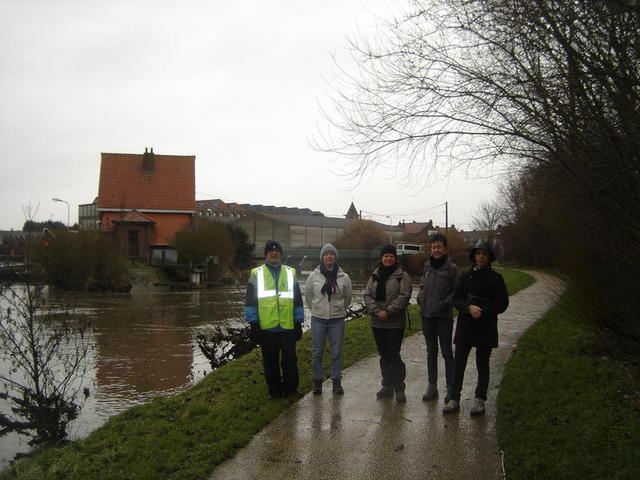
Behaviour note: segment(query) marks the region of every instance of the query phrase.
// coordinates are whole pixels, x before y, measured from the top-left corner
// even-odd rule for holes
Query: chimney
[[[155,168],[155,155],[152,147],[149,152],[146,147],[143,156],[142,170],[145,172],[153,172]]]

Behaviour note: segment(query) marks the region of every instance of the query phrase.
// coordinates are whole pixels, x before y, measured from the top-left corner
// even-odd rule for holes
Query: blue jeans
[[[331,379],[340,379],[342,375],[342,348],[344,337],[345,323],[343,318],[323,319],[312,316],[311,321],[312,343],[312,373],[314,381],[323,379],[323,357],[326,338],[328,337],[330,346],[331,358]]]

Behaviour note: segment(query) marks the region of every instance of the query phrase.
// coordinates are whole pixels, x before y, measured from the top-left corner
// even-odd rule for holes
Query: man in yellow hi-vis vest
[[[278,398],[284,395],[300,395],[297,390],[299,382],[296,349],[296,342],[301,338],[304,316],[302,296],[294,268],[282,264],[282,247],[277,241],[271,240],[266,242],[264,251],[266,263],[252,270],[247,288],[245,311],[245,319],[250,325],[252,339],[261,346],[265,378],[271,398]]]

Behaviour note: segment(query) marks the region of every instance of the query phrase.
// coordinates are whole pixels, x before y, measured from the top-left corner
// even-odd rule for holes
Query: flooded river
[[[193,331],[216,323],[237,320],[243,318],[244,290],[243,286],[176,292],[161,292],[143,289],[135,290],[130,294],[95,294],[50,292],[47,297],[50,308],[69,311],[73,317],[90,319],[93,329],[90,369],[85,380],[91,392],[78,419],[70,425],[71,438],[81,438],[104,423],[109,417],[134,405],[144,403],[157,396],[173,394],[191,386],[211,371],[211,367],[195,342]],[[19,452],[28,451],[27,437],[11,434],[0,438],[0,469]],[[361,293],[364,281],[354,281],[354,292]],[[0,411],[7,411],[7,405],[0,399]],[[0,368],[6,371],[8,365],[0,363]]]

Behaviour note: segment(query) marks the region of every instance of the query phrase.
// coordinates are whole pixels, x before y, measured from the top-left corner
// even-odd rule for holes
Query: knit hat
[[[278,251],[282,254],[283,252],[282,247],[280,243],[274,240],[269,240],[265,243],[264,254],[266,257],[267,253],[273,250],[277,250]]]
[[[475,257],[476,251],[481,249],[487,251],[490,259],[490,262],[494,262],[496,258],[490,243],[485,241],[481,241],[476,244],[476,246],[471,249],[469,253],[469,258],[472,264],[475,264]]]
[[[320,252],[320,259],[322,262],[325,253],[328,252],[333,252],[336,257],[337,260],[338,256],[338,252],[336,248],[333,244],[329,243],[326,243],[322,248]]]
[[[380,253],[380,258],[381,258],[386,254],[392,254],[397,257],[397,251],[395,246],[390,244],[382,247]]]

